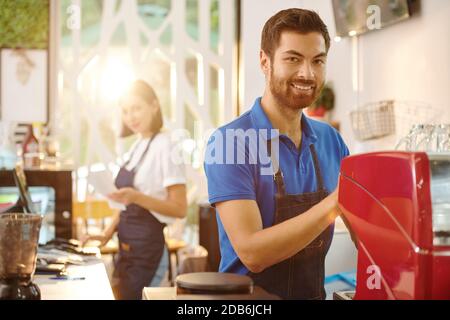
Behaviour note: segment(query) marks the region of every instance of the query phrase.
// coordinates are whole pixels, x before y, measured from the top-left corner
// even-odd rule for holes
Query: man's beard
[[[318,97],[324,85],[323,83],[319,88],[316,82],[311,80],[289,79],[287,80],[276,77],[273,72],[273,67],[271,70],[271,77],[269,83],[269,87],[272,95],[280,106],[288,108],[292,110],[298,110],[303,109],[311,105]],[[297,92],[297,90],[291,86],[294,84],[301,86],[311,86],[313,87],[310,94],[306,93],[305,94]]]

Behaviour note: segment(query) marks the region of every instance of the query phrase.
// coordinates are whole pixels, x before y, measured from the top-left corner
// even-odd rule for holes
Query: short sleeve
[[[225,155],[225,148],[223,144],[223,139],[221,139],[221,131],[217,130],[211,137],[206,148],[204,168],[207,179],[208,187],[208,196],[210,204],[214,206],[216,203],[231,200],[245,199],[256,200],[255,186],[255,182],[252,165],[247,162],[243,164],[227,163]],[[232,146],[236,152],[236,146]]]
[[[340,133],[334,128],[330,126],[328,127],[331,128],[331,129],[335,138],[334,139],[334,145],[335,145],[337,149],[336,152],[338,152],[341,160],[345,158],[350,155],[350,154],[349,150],[342,137]]]
[[[161,153],[162,172],[163,180],[163,187],[167,188],[167,187],[178,184],[186,184],[186,177],[185,166],[182,160],[172,155],[175,154],[174,144],[168,139],[162,144]]]
[[[337,132],[339,142],[340,144],[341,155],[341,159],[343,159],[350,155],[350,154],[349,150],[347,146],[342,138],[342,136],[338,133]]]

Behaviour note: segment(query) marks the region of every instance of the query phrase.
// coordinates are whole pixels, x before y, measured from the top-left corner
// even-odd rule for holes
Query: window
[[[237,20],[236,9],[238,1],[220,0],[148,0],[126,1],[112,0],[60,0],[59,16],[58,77],[58,105],[53,123],[61,138],[61,154],[73,159],[76,169],[99,163],[110,164],[127,150],[132,141],[117,138],[120,112],[117,102],[124,87],[134,79],[144,79],[154,87],[160,100],[166,128],[171,130],[184,129],[186,133],[186,148],[194,170],[201,167],[206,132],[233,118],[237,113],[237,58],[236,23],[229,23]]]

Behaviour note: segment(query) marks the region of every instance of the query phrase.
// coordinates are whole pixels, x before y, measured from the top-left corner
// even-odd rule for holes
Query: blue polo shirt
[[[286,194],[298,194],[317,191],[317,182],[312,157],[309,147],[313,143],[318,157],[325,188],[328,192],[332,192],[337,186],[341,160],[349,154],[348,149],[338,132],[328,124],[314,120],[302,115],[302,139],[301,150],[297,149],[294,143],[285,135],[281,135],[273,129],[272,125],[261,106],[261,98],[257,98],[251,109],[233,121],[216,130],[210,138],[206,150],[204,167],[208,183],[209,203],[214,206],[218,202],[231,200],[246,199],[255,200],[259,208],[264,228],[272,226],[274,221],[276,187],[272,175],[266,173],[271,164],[268,157],[259,156],[259,152],[264,144],[265,155],[267,140],[279,137],[279,165],[284,175]],[[221,259],[219,271],[243,274],[247,274],[248,270],[240,260],[233,248],[221,222],[219,214],[217,214],[218,229],[221,254]],[[234,132],[247,133],[243,139],[229,139]],[[250,140],[255,137],[254,132],[257,132],[257,139]]]

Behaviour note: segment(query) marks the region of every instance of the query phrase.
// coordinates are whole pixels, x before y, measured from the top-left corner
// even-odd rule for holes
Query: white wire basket
[[[352,128],[355,135],[358,140],[362,141],[384,137],[395,133],[395,118],[394,101],[390,100],[369,103],[350,112],[350,116]]]
[[[407,101],[386,100],[382,101],[368,103],[363,106],[358,108],[350,113],[351,125],[356,138],[360,141],[372,140],[394,135],[398,141],[403,136],[407,135],[412,126],[416,124],[432,124],[439,123],[440,117],[443,111],[433,107],[428,103],[416,101]]]

